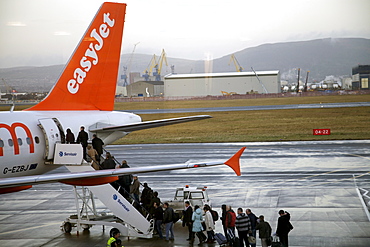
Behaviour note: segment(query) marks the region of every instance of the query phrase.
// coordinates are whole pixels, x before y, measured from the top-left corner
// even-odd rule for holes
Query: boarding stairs
[[[94,225],[112,226],[119,229],[122,236],[148,238],[152,238],[154,226],[154,222],[149,213],[136,202],[128,193],[124,194],[126,198],[120,193],[124,188],[118,188],[118,192],[111,184],[105,184],[93,186],[74,186],[75,199],[77,214],[71,216],[63,223],[62,228],[65,232],[70,232],[75,225],[78,233],[82,228],[87,229]],[[83,160],[80,154],[82,149],[80,144],[76,145],[70,144],[58,144],[54,151],[58,152],[55,155],[54,164],[64,165],[71,173],[80,172],[95,171],[91,164]],[[77,151],[77,155],[70,155],[65,159],[58,161],[59,151],[65,148],[72,148],[73,145],[77,148],[73,151],[69,150],[69,155]],[[98,212],[96,205],[95,198],[97,198],[108,208],[110,212]],[[65,155],[59,158],[66,158]]]

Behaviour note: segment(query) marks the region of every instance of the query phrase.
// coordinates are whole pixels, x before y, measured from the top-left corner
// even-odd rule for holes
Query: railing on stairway
[[[152,220],[152,215],[150,213],[145,207],[140,204],[140,202],[136,202],[135,198],[118,183],[117,182],[113,182],[111,185],[123,196],[131,203],[131,205],[135,206],[135,208],[149,221],[151,218]],[[119,161],[113,156],[112,157],[112,158],[116,164],[117,167],[117,165],[119,166],[121,165]],[[103,169],[102,164],[101,166],[102,163],[97,162],[97,166],[98,165],[100,169]],[[108,152],[103,146],[103,150],[106,154]],[[93,159],[87,154],[90,159],[93,162],[95,162],[94,159]],[[103,154],[102,156],[101,154],[100,160],[104,160]],[[136,204],[136,205],[133,204],[137,203]]]
[[[145,207],[140,204],[140,202],[137,202],[133,196],[125,190],[122,186],[118,184],[118,186],[117,191],[128,200],[131,204],[132,205],[148,220],[152,219],[152,215],[150,213]]]

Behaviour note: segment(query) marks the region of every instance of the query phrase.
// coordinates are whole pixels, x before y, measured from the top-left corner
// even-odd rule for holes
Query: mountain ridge
[[[281,78],[292,82],[297,80],[297,68],[301,68],[301,76],[305,71],[310,71],[309,81],[317,81],[324,80],[326,76],[332,75],[337,76],[351,76],[351,68],[359,64],[370,64],[370,39],[360,38],[326,38],[304,41],[269,43],[244,49],[234,53],[241,66],[245,68],[245,71],[251,71],[251,66],[255,71],[270,70],[279,70],[281,74]],[[9,85],[19,91],[49,91],[61,73],[65,65],[50,65],[52,66],[34,67],[17,67],[0,69],[0,77],[4,79]],[[171,73],[170,65],[175,65],[175,73],[181,74],[196,73],[204,73],[207,61],[203,60],[195,60],[167,57],[169,66],[162,69],[162,75]],[[153,55],[141,54],[134,54],[132,60],[130,71],[143,73],[148,66]],[[234,64],[229,65],[231,53],[222,57],[212,60],[212,72],[227,72],[236,71]],[[127,65],[128,61],[130,60],[131,54],[121,54],[120,74],[122,74],[122,67]]]

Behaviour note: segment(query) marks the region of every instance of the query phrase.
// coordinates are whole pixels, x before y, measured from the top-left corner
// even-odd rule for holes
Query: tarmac
[[[282,209],[290,212],[293,229],[289,235],[290,247],[310,246],[331,247],[336,246],[361,247],[370,246],[370,222],[356,187],[370,189],[369,161],[370,157],[370,141],[336,141],[253,143],[156,144],[111,146],[107,148],[119,161],[126,159],[131,167],[162,164],[181,163],[188,161],[226,160],[242,146],[248,146],[241,159],[242,176],[237,177],[230,168],[221,166],[186,170],[139,174],[139,179],[142,183],[147,182],[152,189],[159,192],[159,196],[163,202],[172,199],[176,188],[187,184],[193,186],[207,186],[213,208],[221,214],[221,204],[230,204],[235,210],[239,207],[250,208],[258,216],[263,214],[275,232],[278,218],[278,211]],[[109,227],[95,226],[78,234],[74,229],[69,235],[60,230],[63,221],[70,215],[76,213],[74,198],[71,186],[55,183],[38,185],[27,191],[0,195],[0,246],[24,247],[45,246],[105,247],[109,236]],[[121,238],[124,246],[149,246],[153,247],[172,246],[190,246],[186,240],[188,231],[177,222],[174,229],[175,241],[166,242],[155,237],[153,239]],[[222,232],[221,221],[216,221],[216,232]],[[62,167],[53,172],[66,172],[66,168]],[[106,210],[102,204],[98,202],[98,209]],[[218,246],[218,244],[203,244],[203,246]],[[261,245],[257,234],[257,247]]]

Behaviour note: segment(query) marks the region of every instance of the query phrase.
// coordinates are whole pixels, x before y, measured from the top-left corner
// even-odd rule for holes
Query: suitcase
[[[227,244],[227,240],[225,236],[224,235],[220,233],[216,233],[214,237],[217,242],[220,246],[226,245]]]
[[[206,235],[202,232],[197,232],[196,234],[200,241],[201,241],[205,242],[207,239]]]
[[[238,237],[235,237],[232,239],[231,240],[230,246],[235,247],[240,247],[240,241]]]
[[[235,235],[230,228],[229,230],[228,228],[227,232],[229,241],[229,245],[232,247],[240,247],[240,242],[239,238],[235,236]]]
[[[272,242],[271,247],[282,247],[282,245],[279,238],[280,237],[274,236]]]

